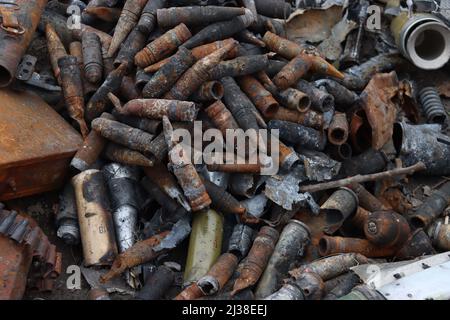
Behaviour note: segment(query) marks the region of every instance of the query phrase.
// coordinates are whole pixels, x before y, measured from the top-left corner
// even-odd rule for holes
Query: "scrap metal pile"
[[[0,58],[0,200],[6,204],[0,207],[0,299],[21,299],[29,276],[28,286],[49,291],[61,270],[61,255],[32,218],[10,206],[9,200],[51,191],[60,193],[54,219],[58,237],[83,253],[82,273],[91,288],[91,299],[111,299],[109,293],[119,292],[131,299],[256,299],[281,300],[360,299],[450,299],[450,266],[450,207],[450,138],[447,131],[450,90],[450,1],[284,0],[106,0],[76,1],[16,0],[0,4],[1,25]],[[257,146],[258,162],[198,163],[211,148],[204,141],[213,128],[229,144],[228,131],[269,130],[264,144],[259,136],[246,138]],[[220,157],[234,156],[239,150],[222,147]],[[180,131],[194,137],[195,143],[179,138]],[[268,167],[277,168],[274,172],[264,173]]]

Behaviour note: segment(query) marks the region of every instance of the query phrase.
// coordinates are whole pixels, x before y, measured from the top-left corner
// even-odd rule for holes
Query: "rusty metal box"
[[[7,89],[0,89],[0,201],[12,199],[48,191],[57,188],[63,183],[68,171],[70,161],[82,143],[82,139],[79,133],[37,95],[31,92],[18,92]]]

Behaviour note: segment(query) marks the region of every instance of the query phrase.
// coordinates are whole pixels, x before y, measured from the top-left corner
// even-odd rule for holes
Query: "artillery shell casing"
[[[141,13],[148,0],[126,0],[118,22],[117,23],[108,52],[108,56],[111,57],[116,53],[120,46],[138,22]]]
[[[83,145],[77,152],[71,162],[71,166],[81,172],[87,170],[92,165],[96,162],[102,151],[106,143],[106,139],[101,136],[100,134],[93,130],[91,130],[89,134],[84,141]],[[115,120],[113,116],[107,113],[105,113],[100,117],[111,120]]]
[[[209,209],[196,213],[193,217],[191,237],[190,235],[188,254],[184,275],[184,280],[185,286],[197,281],[202,277],[207,274],[210,269],[216,261],[220,254],[222,246],[223,228],[223,219],[222,215],[213,210]]]
[[[250,98],[254,104],[264,116],[269,118],[273,116],[278,110],[279,106],[278,102],[274,99],[270,92],[266,90],[262,84],[258,80],[251,76],[242,76],[238,81],[242,89],[246,94]]]
[[[194,6],[190,7],[175,7],[164,9],[157,9],[157,21],[160,28],[170,28],[182,23],[189,25],[205,25],[213,22],[230,20],[236,16],[243,15],[246,11],[242,8],[225,7],[215,6]]]
[[[308,149],[320,151],[324,149],[326,144],[326,139],[325,135],[317,130],[297,124],[292,122],[276,120],[271,120],[268,124],[268,129],[279,129],[280,139],[288,143],[301,146]]]
[[[123,112],[126,114],[157,120],[161,120],[166,115],[171,121],[188,121],[190,122],[195,120],[197,116],[198,108],[194,102],[186,101],[179,101],[163,99],[136,99],[129,102],[123,106]]]
[[[175,280],[175,273],[169,268],[163,265],[157,268],[157,269],[150,277],[146,282],[144,286],[138,293],[135,299],[138,300],[158,300],[162,299],[167,291],[173,284]]]
[[[268,66],[269,60],[267,55],[249,55],[247,56],[241,56],[231,60],[222,61],[215,67],[211,71],[211,79],[217,80],[226,77],[235,77],[249,75],[265,70]]]
[[[87,170],[74,177],[72,181],[75,191],[83,250],[84,262],[86,266],[103,265],[111,265],[117,253],[117,248],[112,217],[109,207],[110,205],[105,182],[101,171],[97,170]]]
[[[240,272],[240,275],[236,281],[233,288],[233,295],[256,284],[265,269],[274,249],[279,236],[278,231],[271,227],[266,226],[262,227],[254,241],[249,253],[243,263],[243,267]]]
[[[71,245],[77,245],[80,241],[80,230],[78,221],[78,217],[74,189],[71,183],[65,185],[63,191],[59,195],[59,201],[58,212],[56,218],[56,225],[58,228],[57,232],[57,236],[62,239],[66,244]]]
[[[154,29],[156,25],[157,21],[157,10],[164,8],[167,4],[168,0],[155,0],[153,1],[148,1],[143,10],[140,18],[137,25],[138,30],[144,34],[149,35]]]
[[[153,135],[156,135],[160,133],[162,129],[162,125],[161,121],[138,117],[125,115],[121,113],[114,109],[112,112],[112,114],[118,121],[133,127],[147,132]]]
[[[78,66],[77,58],[73,56],[64,56],[57,61],[61,72],[60,77],[61,77],[62,87],[66,104],[70,117],[76,121],[79,125],[81,133],[85,138],[88,134],[89,130],[84,119],[84,98],[82,81],[81,76],[81,72]]]
[[[239,223],[234,226],[233,231],[231,235],[229,240],[227,252],[233,253],[240,259],[246,257],[252,245],[253,238],[255,233],[253,229],[245,224]]]
[[[238,123],[241,128],[245,130],[252,129],[259,129],[258,123],[257,123],[255,115],[252,111],[253,105],[249,98],[242,92],[237,84],[233,78],[229,77],[225,77],[220,80],[224,86],[224,100],[225,104],[232,114],[235,119]]]
[[[139,30],[140,29],[135,28],[131,32],[121,47],[113,63],[116,68],[125,62],[130,69],[134,64],[134,59],[137,53],[145,47],[148,36],[144,33]]]
[[[131,127],[116,121],[100,118],[96,118],[92,123],[92,128],[99,133],[104,137],[109,140],[129,148],[133,150],[139,151],[145,153],[150,152],[149,146],[152,141],[154,136],[141,130],[137,129]]]
[[[203,83],[197,91],[192,97],[192,100],[201,102],[216,101],[222,99],[224,92],[223,85],[218,81],[209,81],[204,83]]]
[[[281,234],[266,268],[263,273],[256,290],[255,295],[261,298],[267,297],[279,288],[283,279],[286,275],[291,265],[295,260],[303,255],[307,245],[310,241],[310,232],[307,226],[298,220],[291,220],[284,228]]]
[[[158,70],[149,81],[146,85],[143,90],[143,96],[146,98],[157,98],[161,97],[164,93],[168,92],[185,71],[189,69],[195,62],[195,58],[190,50],[183,48],[179,48],[178,52],[170,58],[167,63]]]
[[[144,167],[153,166],[155,161],[149,158],[148,158],[138,151],[132,150],[114,143],[110,143],[105,147],[104,155],[108,160],[126,165],[140,166]]]
[[[135,59],[135,63],[138,67],[143,68],[155,63],[171,54],[173,52],[182,44],[192,36],[188,28],[183,24],[181,24],[176,27],[166,32],[166,33],[149,44],[142,50],[136,54]]]
[[[221,131],[224,137],[226,137],[226,133],[228,129],[239,129],[239,126],[231,113],[222,102],[219,100],[204,110],[208,116],[213,122],[216,127]]]
[[[223,58],[229,50],[236,46],[236,41],[221,48],[197,62],[179,78],[175,84],[165,96],[166,99],[185,100],[195,93],[203,83],[210,80],[210,72]]]
[[[217,260],[205,276],[204,276],[197,281],[197,284],[204,295],[211,295],[215,294],[220,291],[233,274],[236,267],[238,263],[238,258],[234,254],[230,253],[223,253]]]
[[[324,115],[319,113],[312,110],[308,110],[308,112],[300,112],[282,107],[280,107],[277,112],[273,115],[272,119],[276,120],[287,121],[297,123],[304,126],[309,127],[316,129],[322,129],[325,124]]]
[[[234,17],[233,19],[226,21],[222,21],[210,24],[208,26],[201,30],[182,45],[189,49],[199,46],[206,43],[210,43],[219,40],[225,39],[230,37],[236,33],[245,29],[253,22],[255,18],[249,9],[245,9],[245,14],[240,16]]]
[[[379,246],[388,247],[395,247],[400,248],[407,240],[410,234],[411,230],[406,218],[395,212],[391,211],[380,211],[369,213],[369,214],[364,223],[364,233],[367,239],[372,243]]]
[[[84,73],[87,80],[92,83],[97,83],[102,79],[103,73],[103,59],[101,49],[101,45],[100,38],[94,33],[84,33],[82,36],[82,44],[84,67]]]
[[[109,74],[103,83],[91,98],[87,104],[86,113],[86,117],[88,121],[91,121],[98,117],[101,113],[105,111],[109,102],[108,93],[112,92],[116,92],[120,87],[124,76],[126,71],[126,66],[127,65],[123,64]]]
[[[47,42],[48,51],[52,68],[56,79],[58,79],[58,82],[61,82],[60,77],[60,69],[58,65],[58,60],[63,57],[67,56],[67,52],[62,42],[57,33],[51,24],[46,24],[45,31]]]
[[[275,77],[273,81],[280,89],[286,89],[292,86],[300,79],[305,76],[311,67],[311,63],[310,59],[308,59],[306,55],[301,54],[296,57],[289,62]]]

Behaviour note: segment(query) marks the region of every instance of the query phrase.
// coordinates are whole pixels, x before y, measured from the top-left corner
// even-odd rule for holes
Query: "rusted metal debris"
[[[216,0],[176,1],[162,0],[14,1],[16,7],[0,4],[0,88],[0,110],[0,201],[6,201],[50,191],[55,194],[55,235],[83,256],[82,271],[91,288],[89,300],[114,300],[113,291],[131,295],[140,300],[169,299],[257,299],[278,300],[385,299],[384,290],[369,285],[359,269],[394,263],[399,270],[410,260],[449,250],[450,138],[448,132],[450,85],[447,65],[450,58],[450,33],[448,13],[432,1],[380,1],[364,0],[352,1]],[[50,291],[55,277],[60,273],[61,256],[32,219],[0,206],[0,298],[21,299],[28,286]],[[71,27],[68,10],[72,5],[81,9],[81,24]],[[380,24],[375,26],[368,9],[379,6]],[[241,150],[239,143],[250,144],[250,149]],[[179,245],[189,236],[189,246]],[[438,274],[431,266],[426,271]]]

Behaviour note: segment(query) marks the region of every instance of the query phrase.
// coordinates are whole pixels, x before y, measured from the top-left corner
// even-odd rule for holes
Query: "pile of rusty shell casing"
[[[308,95],[311,100],[311,107],[321,112],[331,111],[334,107],[334,97],[330,94],[324,91],[317,88],[310,83],[300,78],[296,85],[296,89],[301,91]]]
[[[225,77],[235,77],[249,75],[265,70],[267,68],[269,61],[268,56],[264,54],[265,55],[253,55],[241,56],[231,60],[222,61],[215,67],[210,71],[211,78],[216,80],[221,79]]]
[[[368,259],[364,256],[358,253],[345,253],[323,258],[302,266],[296,269],[290,271],[291,276],[296,278],[303,273],[308,272],[314,273],[318,275],[325,281],[332,279],[336,277],[349,271],[353,267],[360,264],[364,264],[368,263]]]
[[[126,165],[149,167],[153,166],[155,162],[151,157],[147,157],[138,151],[132,150],[114,143],[109,142],[104,150],[104,157],[108,160]]]
[[[149,133],[155,135],[159,134],[162,130],[162,125],[161,121],[144,118],[140,117],[132,116],[125,115],[121,113],[116,109],[112,110],[112,115],[119,121],[132,127],[140,129]]]
[[[252,101],[254,104],[265,117],[269,118],[273,116],[278,110],[279,106],[278,102],[274,99],[270,92],[266,90],[262,84],[258,80],[252,76],[242,76],[238,81],[242,89]]]
[[[373,244],[369,241],[367,239],[351,238],[323,236],[319,241],[319,252],[321,256],[327,256],[339,253],[359,253],[365,256],[370,258],[374,258],[389,257],[394,256],[398,249],[394,247],[380,247]]]
[[[94,33],[83,33],[82,38],[82,47],[84,67],[84,73],[85,77],[89,82],[93,83],[97,83],[102,79],[103,75],[103,59],[101,49],[101,45],[100,38]]]
[[[97,132],[105,138],[116,143],[124,146],[130,149],[142,152],[145,154],[152,154],[152,150],[151,145],[154,136],[146,132],[139,129],[133,128],[129,126],[116,121],[102,118],[96,118],[92,123],[92,129]]]
[[[130,248],[126,251],[118,255],[115,259],[108,273],[105,274],[100,277],[100,282],[105,283],[118,276],[128,269],[148,262],[156,258],[165,252],[165,250],[156,251],[152,250],[158,245],[166,238],[170,231],[166,231],[147,239],[140,241],[136,243]]]
[[[71,167],[76,169],[81,172],[86,170],[90,167],[96,162],[104,148],[107,141],[98,133],[94,130],[91,130],[89,134],[85,139],[83,145],[79,149],[75,155],[71,162]],[[111,114],[107,113],[102,113],[101,118],[109,119],[110,120],[114,120],[114,118]]]
[[[358,197],[352,190],[348,188],[343,187],[335,191],[320,208],[322,212],[326,215],[326,223],[325,232],[328,234],[333,234],[341,227],[345,220],[356,213],[359,203]]]
[[[83,137],[87,136],[89,132],[87,125],[84,119],[84,101],[83,86],[81,76],[81,72],[78,66],[77,58],[73,56],[66,56],[58,59],[58,65],[60,69],[60,75],[64,97],[68,112],[71,118],[75,120],[78,124]]]
[[[182,44],[189,39],[192,35],[188,28],[183,24],[181,24],[176,27],[166,32],[166,33],[149,44],[146,47],[136,54],[135,59],[135,63],[139,68],[144,68],[157,62],[166,57],[175,51]]]
[[[245,12],[244,8],[225,7],[215,6],[194,6],[190,7],[175,7],[164,9],[157,9],[157,20],[159,28],[170,28],[182,23],[189,25],[204,25],[219,21],[225,21],[244,14]]]
[[[115,229],[116,239],[120,253],[124,252],[132,246],[136,241],[139,206],[136,194],[137,172],[130,167],[115,163],[110,163],[102,169],[109,191],[112,213]]]
[[[268,296],[280,288],[281,282],[286,276],[292,264],[295,260],[303,255],[306,248],[310,241],[310,232],[308,226],[297,220],[291,220],[284,228],[281,234],[273,252],[270,258],[267,266],[262,275],[257,287],[255,294],[258,298],[263,298]]]
[[[316,112],[313,110],[308,110],[308,112],[300,112],[282,107],[281,106],[271,119],[277,120],[293,122],[304,126],[313,128],[319,130],[323,128],[325,124],[325,120],[323,114]]]
[[[235,197],[226,190],[227,189],[216,185],[213,183],[203,178],[203,182],[207,192],[210,197],[212,202],[211,205],[213,208],[224,214],[235,214],[241,216],[245,214],[246,210]]]
[[[361,283],[359,276],[352,272],[347,273],[329,281],[329,282],[333,282],[333,287],[330,291],[329,289],[328,292],[322,300],[335,300],[344,296],[350,293],[355,286]],[[327,281],[325,285],[327,288]]]
[[[241,90],[233,78],[229,77],[225,77],[221,79],[221,81],[224,87],[224,100],[225,104],[232,114],[234,118],[243,130],[253,129],[257,130],[259,127],[255,115],[252,111],[253,106],[250,100]]]
[[[356,194],[358,197],[359,201],[359,205],[365,209],[371,212],[380,211],[384,211],[390,209],[390,207],[388,207],[377,198],[371,193],[362,185],[358,183],[354,183],[349,186],[349,188],[353,190]]]
[[[220,100],[219,100],[214,103],[205,109],[205,111],[208,116],[212,121],[217,128],[221,131],[223,136],[226,137],[226,133],[228,129],[232,130],[235,129],[239,129],[239,126],[234,118],[232,114]]]
[[[222,246],[223,234],[223,216],[214,210],[209,209],[209,210],[200,211],[193,216],[192,229],[189,242],[188,254],[184,274],[184,285],[188,285],[198,280],[208,272],[220,255]]]
[[[166,266],[163,265],[158,267],[156,271],[147,279],[143,287],[137,294],[135,298],[137,300],[158,300],[163,299],[164,295],[173,284],[175,280],[175,272]]]
[[[306,148],[312,150],[322,151],[325,147],[327,141],[325,135],[321,132],[311,128],[303,126],[299,124],[291,122],[285,121],[275,120],[271,120],[268,124],[268,129],[274,130],[278,128],[279,132],[280,139],[288,143]]]
[[[226,21],[217,22],[209,25],[197,33],[191,38],[182,45],[189,49],[202,45],[206,43],[210,43],[218,40],[222,40],[228,38],[233,35],[245,29],[251,25],[254,21],[256,17],[254,17],[250,10],[244,8],[244,14],[233,18],[233,19]]]
[[[82,246],[83,248],[84,263],[86,266],[101,265],[111,265],[117,253],[117,246],[115,238],[114,227],[111,212],[109,211],[110,205],[106,185],[101,171],[97,170],[87,170],[74,177],[72,181],[75,191]]]
[[[430,175],[446,175],[450,173],[450,143],[447,135],[441,133],[441,125],[437,124],[433,124],[411,125],[404,122],[394,124],[393,140],[395,148],[402,161],[404,166],[409,166],[421,161],[425,164],[426,168],[420,173]]]
[[[102,112],[106,111],[109,101],[108,97],[108,93],[112,92],[116,92],[120,87],[127,68],[127,64],[122,64],[116,69],[109,73],[102,85],[98,89],[91,98],[88,103],[86,107],[86,120],[91,121],[98,117]]]
[[[135,55],[142,50],[145,46],[147,42],[148,36],[136,28],[131,31],[131,32],[121,47],[116,57],[113,62],[113,66],[117,67],[121,64],[126,63],[130,70],[134,64]]]
[[[321,86],[325,87],[326,91],[333,96],[336,108],[341,111],[345,111],[353,107],[358,100],[359,100],[359,96],[354,92],[348,89],[344,86],[334,80],[328,79],[322,79],[314,81],[315,87],[321,87]]]
[[[357,156],[347,160],[343,162],[343,170],[347,176],[353,176],[359,174],[364,175],[383,171],[386,167],[389,161],[385,153],[382,151],[375,150],[371,148],[365,151]]]
[[[208,81],[201,85],[197,92],[192,96],[192,100],[194,101],[203,102],[216,101],[222,99],[224,92],[223,85],[218,81]]]
[[[144,34],[149,35],[153,31],[156,26],[157,22],[157,10],[166,7],[168,0],[155,0],[153,1],[148,1],[143,10],[140,18],[137,24],[137,29]]]
[[[408,223],[406,219],[398,213],[391,211],[379,211],[370,213],[364,224],[364,234],[369,241],[376,245],[384,247],[395,247],[399,248],[407,241],[411,231]]]
[[[22,0],[17,0],[13,2],[12,8],[7,9],[3,8],[3,27],[1,31],[2,37],[0,49],[0,87],[5,87],[9,85],[15,77],[18,66],[30,43],[36,30],[47,0],[38,0],[34,1]]]
[[[168,119],[173,121],[186,121],[190,122],[196,119],[198,111],[198,107],[194,102],[186,101],[180,101],[164,99],[136,99],[128,102],[121,108],[120,112],[126,115],[131,115],[156,120],[162,120],[165,115]]]
[[[328,141],[335,145],[341,145],[345,143],[348,139],[349,133],[349,126],[346,115],[345,113],[335,112],[331,122],[328,128]]]
[[[51,24],[46,24],[45,31],[47,42],[48,51],[52,68],[56,79],[58,79],[58,82],[61,83],[60,76],[60,69],[58,65],[58,61],[59,59],[68,55],[66,49],[63,44],[57,33]]]
[[[230,278],[231,278],[238,263],[238,258],[234,254],[230,253],[224,253],[219,257],[215,263],[208,272],[208,273],[197,281],[197,284],[204,295],[211,295],[215,294],[220,291]]]
[[[74,189],[71,183],[65,185],[63,191],[59,195],[58,211],[56,216],[57,236],[63,240],[66,244],[71,245],[77,245],[80,241],[80,229],[78,221],[78,216],[75,195]]]
[[[108,52],[108,56],[111,57],[116,53],[120,46],[138,22],[142,11],[148,0],[127,0],[123,8],[118,22],[115,28],[114,34]]]
[[[236,46],[236,42],[228,44],[212,53],[204,58],[198,61],[180,77],[176,83],[164,97],[167,99],[184,100],[189,98],[194,93],[195,93],[202,84],[210,79],[210,71],[222,60],[229,50]]]
[[[169,58],[168,62],[163,66],[156,72],[145,86],[143,90],[143,94],[144,98],[160,98],[164,94],[169,91],[176,82],[186,70],[187,70],[195,63],[196,59],[190,50],[181,47],[176,54]]]
[[[433,223],[428,229],[428,235],[432,241],[433,245],[442,250],[446,251],[450,250],[450,225],[448,222],[448,215],[442,220],[438,220]]]
[[[254,241],[249,253],[243,262],[243,266],[237,279],[234,284],[232,294],[233,295],[247,288],[254,286],[258,281],[267,265],[276,245],[279,235],[278,231],[272,227],[264,226],[260,230]]]
[[[247,255],[252,245],[253,238],[255,233],[253,229],[247,225],[242,223],[239,223],[234,226],[233,231],[228,241],[228,247],[227,252],[234,254],[240,260]]]
[[[424,228],[428,226],[444,212],[445,208],[449,205],[450,193],[450,182],[447,182],[438,189],[433,191],[431,195],[427,198],[424,201],[420,206],[414,209],[414,211],[408,214],[408,218],[413,228]]]

